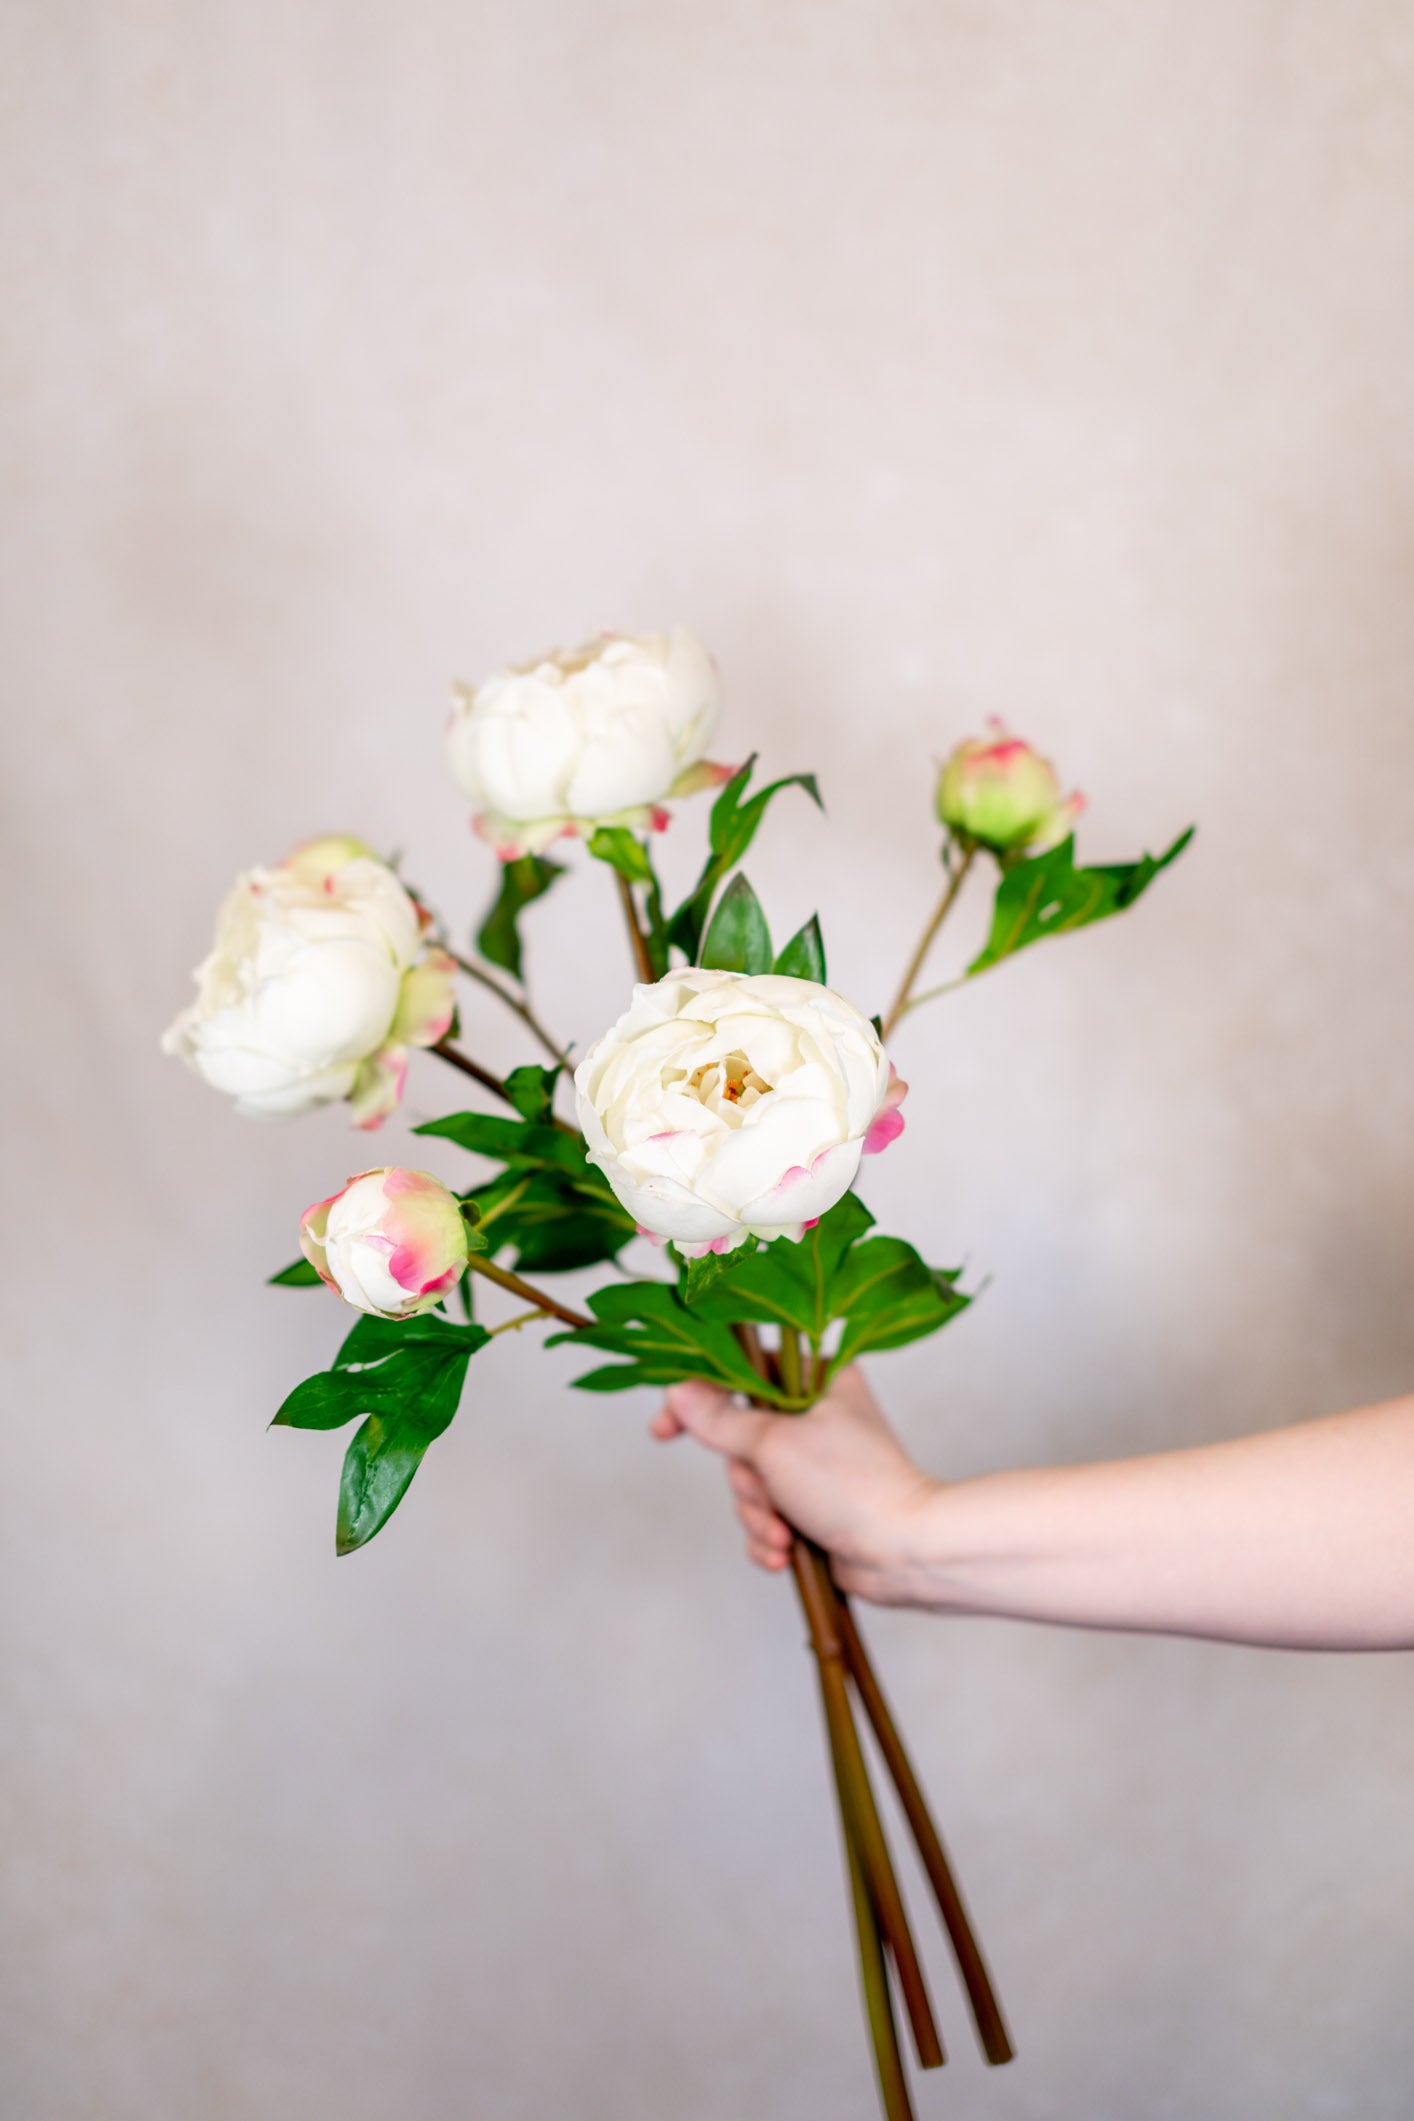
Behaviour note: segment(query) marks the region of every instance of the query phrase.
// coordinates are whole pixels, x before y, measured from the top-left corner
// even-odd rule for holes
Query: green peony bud
[[[1003,854],[1027,848],[1037,852],[1066,838],[1085,801],[1078,793],[1062,800],[1053,765],[997,723],[995,736],[986,741],[970,738],[958,745],[942,768],[937,791],[937,811],[941,822],[960,838]]]

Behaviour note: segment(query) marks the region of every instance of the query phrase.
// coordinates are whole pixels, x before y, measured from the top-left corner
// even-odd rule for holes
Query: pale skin
[[[841,1588],[871,1602],[1084,1627],[1154,1632],[1269,1646],[1317,1649],[1414,1648],[1414,1396],[1218,1444],[1101,1463],[1002,1472],[951,1483],[928,1476],[906,1455],[858,1369],[846,1369],[814,1408],[799,1417],[762,1413],[701,1382],[672,1387],[649,1432],[664,1442],[687,1433],[723,1457],[750,1559],[769,1572],[787,1569],[792,1525],[828,1550]]]

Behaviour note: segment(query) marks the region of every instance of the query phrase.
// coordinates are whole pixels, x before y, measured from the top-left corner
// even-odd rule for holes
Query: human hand
[[[908,1459],[858,1369],[849,1366],[836,1376],[828,1393],[805,1414],[785,1415],[740,1405],[726,1392],[698,1380],[672,1386],[649,1432],[663,1442],[687,1433],[726,1458],[728,1477],[752,1561],[773,1572],[788,1566],[792,1527],[828,1550],[840,1588],[878,1603],[906,1602],[911,1529],[921,1511],[941,1487]]]

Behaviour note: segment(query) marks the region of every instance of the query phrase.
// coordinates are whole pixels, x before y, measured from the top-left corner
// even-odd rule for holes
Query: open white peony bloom
[[[213,1087],[235,1097],[238,1112],[257,1117],[292,1117],[327,1102],[350,1098],[358,1126],[375,1128],[399,1102],[410,1046],[433,1044],[450,1027],[454,1006],[452,961],[441,950],[422,951],[422,914],[393,871],[354,840],[328,839],[309,843],[276,867],[252,870],[239,878],[220,909],[213,951],[197,969],[198,998],[172,1024],[161,1042]]]
[[[602,823],[660,830],[668,822],[662,801],[720,783],[731,772],[704,760],[720,710],[716,670],[705,648],[690,632],[678,627],[667,635],[631,636],[609,632],[571,651],[556,651],[535,662],[507,669],[459,693],[446,735],[450,765],[461,788],[480,808],[475,827],[504,861],[540,851],[562,835],[587,835]]]
[[[579,1117],[593,1161],[646,1235],[674,1241],[687,1256],[730,1249],[746,1237],[797,1239],[850,1189],[863,1155],[883,1148],[903,1130],[900,1104],[907,1088],[896,1078],[871,1023],[837,993],[814,982],[776,974],[748,975],[690,968],[636,988],[630,1008],[590,1050],[574,1075]]]

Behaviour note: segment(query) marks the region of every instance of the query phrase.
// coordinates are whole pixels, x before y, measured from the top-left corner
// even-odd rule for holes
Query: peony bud
[[[899,1105],[905,1093],[870,1022],[835,992],[808,979],[688,968],[636,989],[629,1010],[589,1050],[575,1075],[578,1112],[590,1155],[644,1235],[673,1240],[687,1256],[730,1250],[747,1236],[797,1239],[850,1189],[862,1157],[886,1146],[904,1127]]]
[[[252,870],[238,879],[220,911],[213,950],[197,971],[198,997],[171,1025],[162,1043],[212,1086],[233,1096],[241,1113],[261,1117],[293,1116],[338,1099],[350,1100],[356,1125],[375,1128],[399,1102],[410,1046],[434,1044],[450,1027],[454,1008],[454,963],[443,951],[423,948],[423,915],[393,871],[354,840],[327,838],[308,843],[274,868]]]
[[[467,1230],[458,1202],[445,1186],[426,1172],[386,1166],[352,1177],[339,1193],[306,1209],[301,1221],[301,1248],[322,1279],[351,1305],[380,1317],[399,1320],[433,1307],[460,1278],[468,1258]]]
[[[662,802],[723,781],[732,770],[711,765],[704,758],[719,713],[718,679],[711,658],[695,637],[680,627],[667,636],[606,634],[571,651],[555,651],[536,662],[507,669],[460,693],[446,733],[449,758],[456,780],[479,810],[474,827],[504,861],[542,851],[558,836],[588,836],[602,824],[661,830],[669,820]]]
[[[1013,737],[997,722],[991,740],[968,739],[956,747],[942,769],[937,792],[937,810],[941,822],[963,840],[977,843],[1001,854],[1027,848],[1037,852],[1066,838],[1085,802],[1078,793],[1062,800],[1054,767],[1021,739]]]

